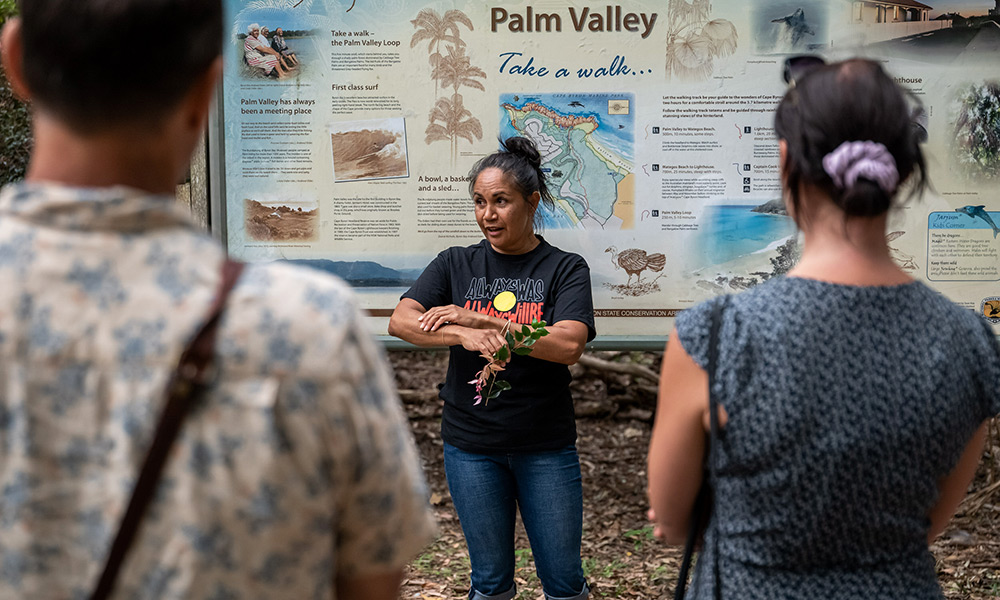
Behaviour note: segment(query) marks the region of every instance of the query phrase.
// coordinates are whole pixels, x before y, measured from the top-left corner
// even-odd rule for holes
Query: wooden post
[[[192,157],[186,181],[178,185],[176,193],[177,201],[189,209],[195,221],[208,231],[210,224],[210,210],[208,201],[207,142],[207,135],[204,131]]]

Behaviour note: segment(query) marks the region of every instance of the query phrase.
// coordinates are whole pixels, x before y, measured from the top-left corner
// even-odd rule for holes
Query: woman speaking
[[[441,252],[403,296],[390,319],[389,333],[419,346],[450,346],[450,362],[441,396],[444,401],[442,424],[446,477],[470,552],[471,572],[470,600],[510,600],[516,596],[514,541],[515,513],[519,510],[531,545],[537,570],[546,598],[584,600],[590,595],[581,566],[582,490],[568,365],[575,363],[595,333],[589,268],[582,257],[555,248],[534,232],[540,202],[553,205],[540,166],[540,155],[531,141],[517,136],[504,141],[502,150],[479,161],[470,172],[470,188],[477,222],[486,239],[470,247],[453,247]],[[499,375],[511,387],[492,400],[488,390],[475,385],[490,358],[507,345],[507,332],[519,332],[534,320],[545,321],[547,334],[537,339],[528,356],[511,354]]]

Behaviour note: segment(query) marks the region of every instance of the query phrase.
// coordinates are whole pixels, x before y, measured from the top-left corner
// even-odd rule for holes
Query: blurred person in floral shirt
[[[93,589],[126,506],[164,402],[164,392],[180,354],[204,320],[218,286],[226,251],[176,206],[172,193],[202,132],[221,68],[222,12],[220,0],[33,0],[20,4],[21,16],[8,22],[2,34],[3,65],[16,92],[32,101],[35,145],[26,181],[3,189],[0,202],[0,598],[85,598]],[[118,577],[115,598],[396,598],[404,564],[432,539],[434,526],[414,445],[382,353],[368,333],[349,287],[331,276],[282,264],[248,265],[229,298],[214,352],[218,376],[181,428],[150,507]],[[148,35],[176,21],[184,24],[181,44],[151,44]]]

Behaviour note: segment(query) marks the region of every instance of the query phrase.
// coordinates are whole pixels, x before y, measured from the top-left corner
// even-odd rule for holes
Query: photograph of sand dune
[[[408,177],[408,166],[406,148],[405,126],[403,117],[390,119],[368,120],[337,123],[330,126],[334,175],[336,182],[403,177]]]
[[[314,201],[292,200],[257,200],[244,198],[244,215],[247,235],[256,241],[269,241],[282,242],[315,240],[317,231],[318,207]]]

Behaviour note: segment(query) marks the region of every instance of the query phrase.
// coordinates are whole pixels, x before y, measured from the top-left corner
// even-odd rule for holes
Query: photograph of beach
[[[724,204],[706,206],[701,221],[701,225],[695,245],[698,251],[691,253],[688,264],[690,278],[700,290],[719,293],[751,287],[787,271],[793,263],[798,251],[796,239],[797,229],[793,220],[788,216],[780,199],[760,205]]]

